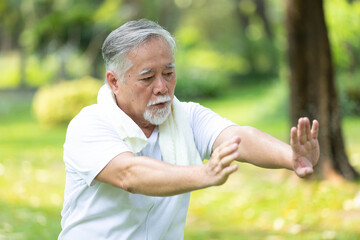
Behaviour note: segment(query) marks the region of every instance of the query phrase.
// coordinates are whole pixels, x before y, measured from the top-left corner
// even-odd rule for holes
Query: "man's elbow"
[[[248,158],[249,152],[247,152],[252,150],[251,146],[249,146],[250,139],[253,139],[256,135],[259,130],[253,127],[249,126],[239,126],[238,131],[237,129],[236,135],[240,136],[241,140],[239,147],[239,158],[236,160],[239,162],[248,162]],[[258,139],[259,141],[261,140],[259,139]]]
[[[133,174],[131,174],[133,166],[131,164],[127,164],[125,165],[121,164],[121,165],[116,167],[114,179],[115,180],[113,185],[116,187],[120,188],[130,193],[136,193],[135,187],[132,180],[133,176]]]
[[[99,181],[113,186],[119,188],[123,189],[123,190],[131,193],[135,193],[134,187],[131,180],[132,176],[131,172],[133,167],[131,163],[131,161],[122,161],[122,159],[120,159],[114,158],[98,175],[95,179]]]

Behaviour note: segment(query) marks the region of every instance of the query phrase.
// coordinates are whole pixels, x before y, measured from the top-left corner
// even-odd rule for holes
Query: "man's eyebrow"
[[[175,68],[175,64],[173,63],[171,63],[167,65],[166,64],[165,68]]]
[[[143,75],[145,74],[153,71],[153,69],[149,68],[150,69],[145,69],[141,71],[138,75],[138,76]]]
[[[138,76],[146,74],[150,72],[155,71],[151,68],[147,68],[149,69],[145,69],[138,73]],[[167,68],[175,68],[175,64],[173,63],[169,63],[171,64],[168,64],[164,67]]]

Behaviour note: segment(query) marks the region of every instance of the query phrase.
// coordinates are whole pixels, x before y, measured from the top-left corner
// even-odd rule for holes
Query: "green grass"
[[[190,209],[187,222],[186,233],[189,239],[359,239],[360,231],[358,227],[360,223],[360,210],[354,208],[354,198],[359,190],[359,184],[351,183],[334,184],[329,182],[311,182],[300,180],[284,170],[264,170],[240,163],[240,169],[224,186],[193,192],[190,204]]]
[[[354,199],[360,190],[360,183],[344,182],[340,183],[322,182],[313,182],[301,180],[285,170],[269,170],[257,168],[246,164],[240,164],[239,171],[230,177],[227,183],[219,187],[214,187],[192,193],[185,233],[185,239],[269,239],[341,239],[360,239],[360,207]],[[65,137],[66,126],[50,128],[39,125],[32,115],[30,110],[32,93],[0,92],[0,239],[56,239],[61,229],[60,225],[65,175],[62,157],[62,147]],[[290,124],[287,119],[287,98],[286,87],[279,83],[269,83],[264,86],[252,86],[241,89],[234,89],[221,99],[213,100],[203,100],[202,104],[239,124],[254,126],[287,142]],[[348,154],[352,162],[360,167],[360,118],[345,118],[344,131]]]
[[[0,92],[0,99],[0,209],[0,239],[55,239],[60,231],[60,212],[63,199],[64,177],[64,165],[62,161],[62,145],[64,141],[65,133],[65,128],[63,127],[49,129],[39,125],[33,117],[30,109],[32,94],[26,92],[19,94]]]

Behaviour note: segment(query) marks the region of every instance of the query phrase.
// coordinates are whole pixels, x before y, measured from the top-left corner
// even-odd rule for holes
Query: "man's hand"
[[[209,181],[209,186],[213,186],[220,185],[224,184],[228,178],[230,174],[234,173],[238,169],[238,165],[235,164],[231,165],[231,163],[239,158],[238,150],[240,142],[240,137],[233,137],[232,139],[223,143],[216,148],[213,152],[209,161],[204,166],[204,170],[205,176]]]
[[[317,120],[314,120],[310,131],[310,122],[308,118],[300,118],[298,121],[298,126],[291,129],[291,139],[292,157],[293,167],[296,174],[300,177],[305,177],[311,175],[313,172],[313,167],[317,164],[319,157],[320,152],[318,140],[318,134],[319,124]]]

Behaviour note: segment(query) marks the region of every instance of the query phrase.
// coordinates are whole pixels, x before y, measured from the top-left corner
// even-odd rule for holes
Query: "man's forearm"
[[[119,174],[123,180],[122,181],[122,188],[132,193],[140,193],[145,195],[158,196],[170,196],[204,188],[209,186],[203,173],[202,165],[190,166],[180,166],[169,164],[147,157],[133,157],[135,158],[128,160],[133,162],[130,165],[122,170]]]
[[[219,136],[216,141],[214,145],[234,136],[239,136],[241,139],[241,143],[238,150],[239,152],[239,161],[246,162],[253,164],[260,167],[269,168],[284,168],[292,170],[293,168],[291,161],[292,156],[291,146],[255,128],[246,126],[232,126],[225,129]]]
[[[158,196],[170,196],[204,188],[211,186],[223,184],[227,180],[228,176],[237,170],[237,165],[230,165],[234,160],[238,159],[238,151],[240,140],[239,138],[233,138],[220,145],[213,154],[210,161],[204,165],[186,166],[181,166],[169,164],[148,157],[136,156],[132,153],[128,152],[120,154],[112,160],[105,167],[96,177],[96,180],[107,183],[125,190],[132,193],[140,193],[145,195]]]
[[[207,187],[205,180],[205,178],[198,176],[202,174],[201,164],[200,166],[178,166],[166,163],[147,157],[139,157],[135,156],[131,153],[123,153],[114,158],[99,174],[96,178],[98,180],[123,189],[128,192],[154,196],[169,196],[183,193]]]

